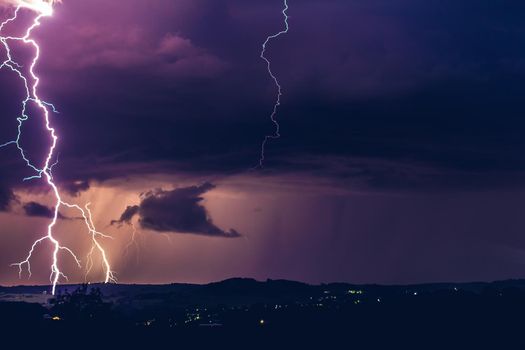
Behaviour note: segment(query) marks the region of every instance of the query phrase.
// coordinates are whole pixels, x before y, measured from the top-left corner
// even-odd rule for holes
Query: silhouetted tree
[[[58,294],[54,299],[50,300],[50,304],[52,305],[51,312],[66,321],[100,321],[98,322],[106,321],[111,317],[111,303],[104,302],[102,292],[98,287],[94,288],[89,288],[88,284],[83,284],[70,294],[66,289],[65,293]]]

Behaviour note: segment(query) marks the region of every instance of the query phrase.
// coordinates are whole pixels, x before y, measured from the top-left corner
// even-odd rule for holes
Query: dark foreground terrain
[[[501,349],[522,348],[525,344],[525,281],[520,280],[488,283],[415,285],[411,286],[388,286],[336,284],[314,286],[288,281],[273,281],[259,282],[247,279],[234,279],[207,285],[178,284],[159,286],[133,285],[93,285],[61,287],[55,298],[46,294],[48,287],[24,287],[0,288],[0,332],[19,346],[34,345],[40,349],[90,346],[94,348],[144,348],[148,349],[203,348],[215,349],[248,348],[296,349],[300,348],[381,349],[415,348],[420,349]]]

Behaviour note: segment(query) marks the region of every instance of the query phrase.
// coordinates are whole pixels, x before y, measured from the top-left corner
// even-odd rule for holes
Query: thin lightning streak
[[[169,234],[163,234],[165,238],[166,238],[170,245],[174,245],[173,244],[172,240]]]
[[[92,270],[94,266],[93,257],[95,246],[92,245],[92,246],[86,258],[86,265],[85,280],[86,284],[88,281],[88,277]]]
[[[125,248],[125,254],[127,255],[132,245],[136,245],[135,246],[138,251],[139,247],[139,246],[136,240],[137,232],[137,230],[135,224],[132,222],[131,221],[129,225],[130,225],[132,229],[132,232],[131,237]]]
[[[132,245],[133,246],[135,247],[135,255],[137,265],[139,262],[140,245],[137,239],[139,237],[139,231],[137,230],[137,226],[132,222],[130,221],[128,225],[131,227],[132,231],[130,239],[126,245],[124,249],[124,253],[127,257],[130,253]]]
[[[124,248],[125,255],[129,255],[132,246],[135,246],[136,252],[137,264],[139,260],[140,245],[138,239],[139,238],[141,238],[140,232],[137,228],[137,224],[131,221],[127,224],[131,229],[131,235],[130,239]],[[165,233],[163,234],[162,234],[167,240],[170,245],[174,245],[173,244],[172,240],[169,234]]]
[[[85,224],[91,237],[92,246],[88,261],[88,274],[93,266],[92,255],[95,250],[99,252],[102,259],[105,272],[105,283],[115,282],[115,276],[111,269],[107,255],[98,238],[112,238],[97,231],[93,221],[89,203],[83,208],[77,205],[67,203],[62,199],[58,188],[53,179],[52,169],[56,162],[52,163],[58,142],[58,137],[55,130],[50,121],[50,110],[56,113],[56,109],[53,105],[41,100],[38,94],[40,79],[35,73],[35,69],[40,57],[40,47],[31,36],[32,31],[40,26],[42,18],[51,16],[53,11],[53,5],[57,0],[20,0],[12,16],[0,24],[0,40],[6,52],[6,58],[0,65],[0,69],[7,67],[22,80],[26,91],[26,96],[22,103],[21,115],[17,118],[18,124],[18,133],[16,139],[0,145],[0,149],[15,144],[27,166],[36,172],[36,175],[24,179],[24,181],[35,179],[44,179],[52,191],[55,198],[54,215],[47,229],[46,235],[35,241],[24,260],[13,265],[19,267],[19,273],[21,277],[25,266],[30,278],[32,273],[31,268],[31,260],[34,252],[38,245],[45,241],[49,241],[53,246],[50,280],[52,284],[52,294],[55,294],[56,287],[62,277],[67,280],[67,276],[59,268],[59,253],[63,251],[72,256],[79,268],[81,268],[80,261],[71,249],[65,247],[55,238],[54,231],[59,215],[60,208],[65,207],[79,211],[82,215]],[[20,143],[23,123],[29,119],[26,111],[28,103],[34,103],[43,114],[45,123],[45,127],[51,141],[43,167],[39,168],[30,161]],[[19,14],[22,7],[37,12],[37,16],[22,37],[1,35],[6,25],[17,20]],[[29,68],[29,78],[22,71],[23,66],[19,64],[13,59],[9,42],[12,41],[21,42],[34,48],[35,54]],[[29,83],[30,78],[33,83]]]
[[[282,87],[276,75],[273,73],[270,59],[266,55],[267,48],[270,42],[275,39],[289,32],[289,17],[287,13],[289,8],[288,4],[288,0],[284,0],[284,8],[282,11],[284,18],[285,29],[275,34],[268,36],[262,46],[262,49],[260,57],[266,62],[268,72],[278,90],[277,98],[272,111],[270,118],[272,122],[275,126],[275,131],[273,135],[267,135],[264,139],[261,148],[261,155],[258,167],[264,167],[266,146],[268,142],[272,139],[277,139],[281,137],[280,132],[280,124],[276,118],[279,106],[281,105]]]

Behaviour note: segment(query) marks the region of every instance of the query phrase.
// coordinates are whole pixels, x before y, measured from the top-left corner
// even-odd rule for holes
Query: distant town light
[[[351,294],[363,294],[363,291],[361,290],[350,290],[346,293]]]

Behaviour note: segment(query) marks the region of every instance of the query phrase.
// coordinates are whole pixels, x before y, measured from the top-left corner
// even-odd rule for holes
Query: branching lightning
[[[270,118],[275,127],[275,131],[274,134],[265,136],[261,148],[261,156],[259,162],[259,167],[263,167],[265,159],[266,144],[272,139],[277,139],[281,137],[280,132],[280,125],[276,117],[277,115],[278,109],[281,104],[282,91],[282,87],[276,75],[273,73],[270,59],[266,55],[267,47],[271,41],[289,32],[289,17],[287,13],[289,8],[288,4],[288,0],[284,0],[284,8],[282,11],[284,18],[285,29],[275,34],[268,36],[262,46],[262,50],[260,56],[266,63],[268,72],[271,78],[274,82],[278,92],[276,101],[273,108]]]
[[[40,26],[41,18],[53,16],[53,5],[60,0],[12,0],[17,7],[12,16],[0,24],[0,41],[6,52],[6,58],[0,65],[0,70],[6,68],[15,73],[22,80],[26,93],[25,98],[22,102],[21,115],[17,118],[18,124],[18,132],[15,140],[0,144],[0,148],[11,146],[17,147],[26,165],[34,171],[35,175],[25,178],[24,181],[39,179],[44,180],[51,190],[55,198],[54,215],[47,228],[46,234],[34,242],[25,259],[13,265],[19,268],[19,274],[21,278],[25,267],[30,278],[32,273],[31,268],[31,260],[38,245],[46,241],[50,242],[53,248],[52,256],[50,280],[52,284],[52,293],[55,294],[57,284],[62,278],[67,280],[67,276],[60,269],[59,258],[61,251],[69,254],[81,269],[81,261],[71,249],[62,245],[55,235],[54,230],[59,217],[59,211],[62,207],[78,211],[81,215],[91,238],[92,246],[88,256],[86,268],[88,275],[93,267],[93,253],[98,252],[102,260],[105,273],[105,283],[115,281],[115,277],[112,271],[107,254],[99,240],[110,237],[97,231],[94,224],[89,202],[83,207],[65,202],[62,198],[59,190],[53,179],[52,170],[56,164],[53,160],[59,139],[55,129],[51,123],[50,114],[57,111],[54,106],[40,99],[38,92],[40,78],[35,74],[35,69],[40,57],[40,48],[38,44],[31,36],[33,30]],[[31,162],[21,144],[22,126],[30,117],[27,113],[29,103],[36,105],[44,117],[46,131],[51,141],[44,164],[41,168]],[[24,36],[3,36],[3,31],[7,25],[17,20],[20,12],[25,8],[36,13],[36,17],[26,31]],[[33,47],[35,52],[27,73],[23,73],[23,66],[13,59],[10,42],[18,42]]]

